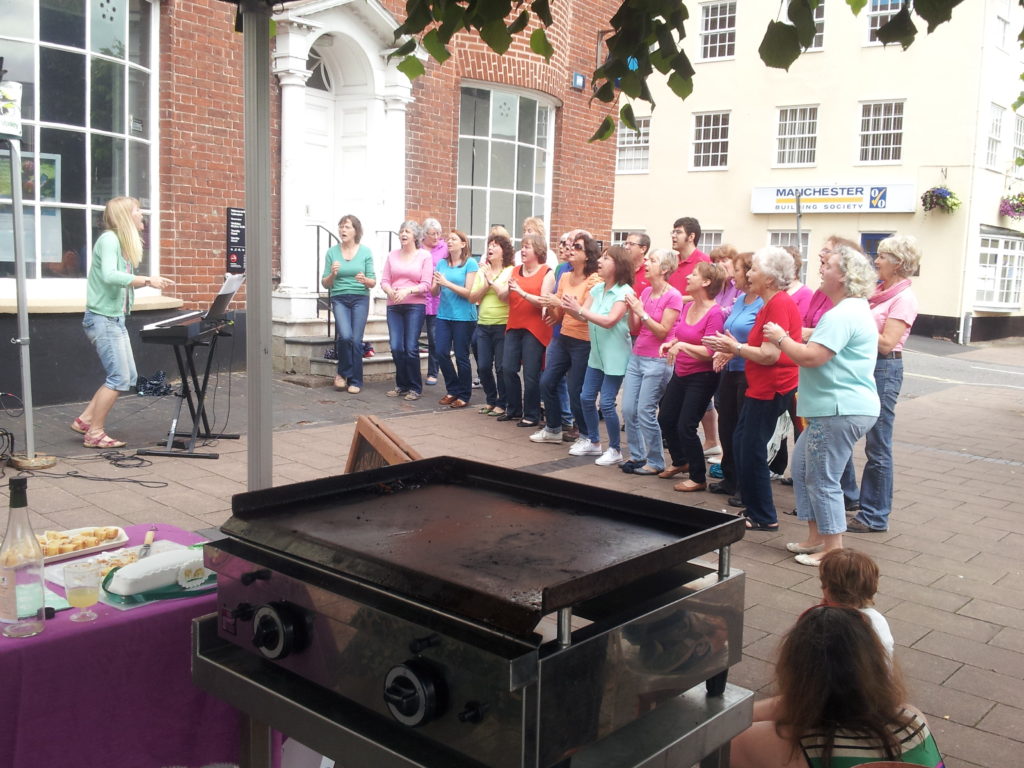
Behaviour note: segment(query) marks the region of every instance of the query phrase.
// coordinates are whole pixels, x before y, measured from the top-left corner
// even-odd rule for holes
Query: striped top
[[[927,725],[919,715],[905,709],[900,713],[911,718],[907,725],[895,729],[894,733],[902,749],[897,760],[913,765],[931,768],[944,768],[944,763],[933,737]],[[887,759],[884,750],[875,738],[865,734],[839,730],[834,737],[831,760],[827,768],[850,768]],[[800,738],[800,746],[810,768],[825,768],[823,756],[828,739],[826,733],[812,733]]]

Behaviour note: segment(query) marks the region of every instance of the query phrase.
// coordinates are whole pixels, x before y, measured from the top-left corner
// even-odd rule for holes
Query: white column
[[[313,266],[308,263],[308,255],[303,253],[305,209],[303,178],[303,160],[304,142],[303,119],[305,112],[305,84],[311,72],[303,69],[276,70],[281,92],[281,158],[280,191],[281,279],[278,292],[291,294],[316,292]]]

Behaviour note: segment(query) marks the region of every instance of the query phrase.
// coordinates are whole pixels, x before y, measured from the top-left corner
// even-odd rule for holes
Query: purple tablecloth
[[[87,624],[70,622],[70,611],[58,612],[40,636],[24,639],[0,638],[0,766],[7,768],[35,768],[64,765],[79,768],[164,768],[172,765],[193,768],[219,762],[238,762],[240,716],[231,707],[194,686],[191,680],[191,619],[216,610],[216,594],[162,601],[123,612],[101,603],[94,607],[100,618]],[[202,539],[197,535],[169,525],[157,525],[156,537],[190,545]],[[128,546],[140,544],[150,524],[127,527]],[[61,587],[47,585],[62,595]]]

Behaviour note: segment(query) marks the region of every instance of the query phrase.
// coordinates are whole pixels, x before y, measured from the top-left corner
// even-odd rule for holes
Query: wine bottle
[[[30,526],[27,503],[27,477],[14,477],[9,480],[10,508],[7,529],[0,550],[0,626],[4,635],[10,637],[29,637],[42,633],[44,626],[45,593],[42,550]]]

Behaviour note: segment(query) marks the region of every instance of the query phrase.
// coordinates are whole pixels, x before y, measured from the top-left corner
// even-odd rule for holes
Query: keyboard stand
[[[239,434],[212,433],[205,406],[206,395],[211,367],[219,336],[229,334],[219,329],[207,340],[199,340],[174,345],[175,356],[181,380],[181,391],[176,395],[179,399],[169,429],[165,446],[161,449],[138,449],[135,455],[148,456],[163,456],[189,458],[218,459],[219,453],[200,453],[195,450],[197,440],[226,439],[239,439]],[[192,421],[192,432],[178,432],[177,428],[183,404],[187,404]],[[208,347],[205,366],[201,381],[195,366],[194,350],[201,346]],[[188,438],[183,440],[175,438]]]

